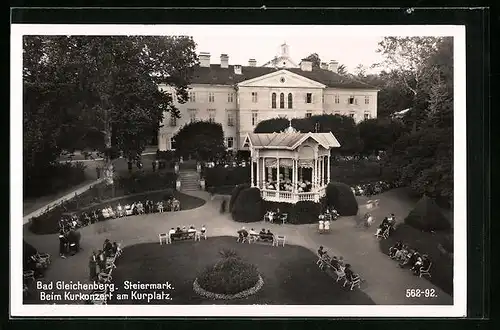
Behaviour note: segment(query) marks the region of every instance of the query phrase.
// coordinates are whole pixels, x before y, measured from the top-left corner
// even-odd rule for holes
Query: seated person
[[[326,251],[325,251],[323,246],[320,246],[317,252],[319,257],[323,257],[324,254],[326,254]]]
[[[396,244],[389,249],[389,255],[391,258],[395,258],[397,252],[402,249],[403,245],[402,242],[398,241]]]
[[[202,234],[205,234],[206,233],[206,229],[205,225],[202,225],[201,230],[200,230]]]
[[[386,223],[382,222],[380,226],[378,227],[376,232],[375,235],[376,236],[378,236],[387,230],[388,227],[389,229],[389,225]]]
[[[389,225],[389,219],[386,217],[385,217],[379,226],[379,228],[385,227]]]
[[[163,212],[163,208],[164,208],[163,206],[163,202],[161,201],[160,200],[157,204],[157,208],[159,212]]]
[[[238,234],[238,238],[237,242],[243,242],[244,238],[248,237],[248,232],[245,227],[243,227],[237,232]]]
[[[269,230],[267,230],[266,236],[268,240],[272,240],[274,236],[274,234]]]
[[[429,267],[431,263],[431,261],[428,255],[424,254],[422,257],[422,265],[419,267],[417,272],[416,275],[420,275],[420,270],[422,269],[427,270]]]
[[[195,227],[192,225],[191,225],[188,230],[188,233],[195,233],[196,231]]]
[[[141,214],[145,213],[144,212],[144,207],[142,203],[142,202],[139,201],[136,205],[138,213]]]
[[[252,227],[249,232],[250,235],[253,236],[258,236],[259,235]]]
[[[112,244],[109,239],[106,239],[103,245],[103,252],[106,256],[106,257],[112,254],[113,247]]]
[[[417,255],[415,250],[410,250],[407,255],[403,257],[399,265],[402,268],[406,267],[408,265],[414,265],[417,259]]]
[[[406,245],[402,245],[401,249],[396,251],[394,255],[394,259],[398,260],[399,261],[404,260],[402,259],[406,257],[405,256],[409,253],[408,249]]]
[[[112,255],[116,255],[116,254],[118,251],[118,246],[117,242],[113,242],[112,244],[112,247],[111,252],[112,250]]]
[[[176,232],[176,230],[172,227],[169,231],[168,233],[169,237],[170,239],[173,233],[174,235]]]
[[[123,209],[120,203],[119,203],[117,207],[117,209],[118,217],[122,217],[124,215],[123,213]]]
[[[185,233],[189,232],[188,231],[187,227],[185,226],[182,227],[182,232]]]
[[[177,234],[182,233],[182,230],[179,226],[178,228],[177,226],[176,231]]]
[[[414,275],[418,275],[423,264],[423,258],[421,256],[417,256],[416,258],[416,262],[412,265],[411,270],[412,271]]]
[[[259,232],[259,237],[262,239],[264,239],[266,235],[266,232],[264,228]]]
[[[350,283],[356,276],[352,270],[350,264],[346,264],[345,267],[344,271],[346,278]]]
[[[341,266],[339,263],[339,261],[337,257],[335,256],[333,256],[330,261],[331,265],[336,269],[338,270]]]

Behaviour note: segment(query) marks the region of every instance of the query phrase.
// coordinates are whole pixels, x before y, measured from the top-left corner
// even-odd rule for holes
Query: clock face
[[[281,77],[280,80],[281,83],[284,83],[285,82],[285,78],[283,77]]]

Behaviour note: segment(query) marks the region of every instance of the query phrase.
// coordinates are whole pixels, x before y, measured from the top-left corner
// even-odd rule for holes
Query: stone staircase
[[[199,174],[195,171],[197,170],[180,170],[179,173],[179,178],[181,182],[181,191],[198,191],[200,190],[199,179]]]

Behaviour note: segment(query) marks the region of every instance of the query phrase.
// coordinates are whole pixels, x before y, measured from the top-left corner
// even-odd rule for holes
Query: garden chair
[[[390,233],[390,227],[388,227],[383,231],[382,231],[376,235],[377,238],[381,238],[386,239],[389,237]]]
[[[51,258],[50,254],[46,253],[43,253],[41,254],[37,252],[34,256],[37,262],[41,263],[48,266],[51,262]]]
[[[35,274],[33,270],[28,270],[30,271],[24,271],[23,274],[23,280],[26,281],[35,281],[35,276],[34,276]]]
[[[172,211],[179,211],[181,210],[181,206],[179,201],[178,200],[174,200],[172,203]]]
[[[106,268],[116,268],[115,262],[116,258],[116,254],[115,256],[109,257],[107,257],[106,262]]]
[[[286,223],[287,223],[288,218],[288,214],[286,213],[282,213],[280,217],[280,219],[283,225]]]
[[[195,243],[197,241],[201,241],[201,236],[202,236],[201,232],[197,231],[196,231],[194,239]]]
[[[285,244],[285,236],[281,235],[276,235],[272,237],[274,238],[273,239],[272,246],[276,246],[277,248],[281,243],[284,248]]]
[[[104,272],[99,273],[98,275],[98,279],[100,283],[111,283],[112,278],[112,274],[113,268],[109,268],[109,269],[108,273]]]
[[[361,280],[359,275],[354,275],[354,276],[350,281],[346,278],[345,277],[344,287],[348,284],[350,284],[350,291],[351,289],[351,292],[356,285],[359,289],[360,287]]]
[[[342,266],[341,265],[338,269],[334,268],[334,271],[337,277],[336,282],[339,282],[340,280],[344,280],[346,279],[346,275],[344,271],[346,269]]]
[[[258,241],[259,237],[258,235],[251,234],[250,236],[249,234],[248,240],[249,244],[254,243],[256,243]]]
[[[423,275],[429,276],[430,279],[431,277],[430,271],[432,264],[432,262],[428,264],[430,265],[425,269],[422,267],[420,267],[419,273],[419,277],[425,276]]]
[[[325,256],[325,255],[321,257],[319,261],[319,268],[324,271],[325,267],[328,268],[335,269],[335,268],[331,263],[331,259],[329,256]]]
[[[166,233],[161,233],[157,236],[159,236],[159,241],[161,246],[163,243],[164,240],[165,242],[165,244],[169,244],[169,235]]]
[[[105,290],[98,290],[92,291],[91,296],[93,298],[95,298],[90,302],[94,305],[107,305],[107,289],[103,289]]]

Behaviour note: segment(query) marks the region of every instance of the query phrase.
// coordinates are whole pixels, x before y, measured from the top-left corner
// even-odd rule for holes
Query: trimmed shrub
[[[235,294],[251,288],[256,285],[259,280],[259,275],[256,265],[243,261],[234,251],[228,250],[230,251],[221,251],[221,259],[213,265],[207,267],[198,275],[197,280],[198,285],[203,289],[212,293],[221,294]]]
[[[246,188],[241,191],[235,201],[232,210],[232,214],[233,220],[240,222],[256,222],[262,220],[264,214],[263,207],[263,201],[260,194],[260,190],[257,188]]]
[[[450,230],[451,226],[449,222],[436,204],[430,197],[424,196],[420,200],[412,211],[408,215],[403,222],[417,229],[428,232],[435,231],[443,231]]]
[[[326,189],[326,197],[324,200],[325,206],[335,208],[340,216],[353,216],[357,215],[358,211],[358,204],[356,199],[350,187],[343,183],[333,182],[329,183]]]
[[[310,201],[300,201],[295,204],[294,208],[295,212],[295,220],[290,223],[301,224],[305,224],[316,223],[322,208],[321,204]]]
[[[231,186],[233,187],[239,184],[249,183],[250,179],[250,166],[242,167],[228,167],[219,166],[211,168],[204,168],[204,176],[206,184],[206,187],[212,187]]]
[[[229,212],[231,212],[235,201],[242,190],[245,189],[250,188],[250,185],[246,184],[242,184],[238,185],[233,189],[229,203]]]
[[[23,193],[25,198],[38,197],[50,194],[56,193],[67,188],[78,185],[85,181],[86,178],[85,173],[86,166],[81,162],[77,162],[75,163],[59,163],[40,170],[35,173],[26,173],[23,182],[24,186]]]

